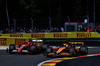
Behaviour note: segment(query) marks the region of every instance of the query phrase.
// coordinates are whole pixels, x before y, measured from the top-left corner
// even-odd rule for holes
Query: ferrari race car
[[[10,44],[9,48],[7,48],[7,52],[11,54],[16,53],[29,53],[33,54],[39,52],[41,52],[41,45],[36,44],[39,42],[40,42],[41,44],[42,40],[32,40],[30,41],[26,41],[22,44],[19,44],[19,46],[15,46],[15,44]]]
[[[45,50],[44,55],[48,57],[54,56],[52,57],[61,56],[71,56],[84,55],[88,54],[88,49],[84,44],[83,42],[70,42],[66,43],[63,43],[61,47],[51,46],[44,44],[44,45]],[[80,45],[81,43],[81,46],[76,47],[76,45]]]

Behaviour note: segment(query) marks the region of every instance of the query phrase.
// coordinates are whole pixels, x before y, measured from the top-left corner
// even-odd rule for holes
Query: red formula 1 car
[[[60,47],[53,47],[51,46],[47,47],[44,53],[44,55],[48,57],[51,56],[55,57],[56,56],[70,56],[68,55],[73,56],[77,56],[78,54],[82,55],[86,55],[88,53],[88,49],[84,44],[83,42],[67,42],[69,43],[65,43],[61,44],[64,46]],[[77,45],[81,44],[80,48],[77,48],[76,45],[79,44]]]
[[[9,49],[7,47],[7,52],[11,53],[9,54],[18,53],[29,53],[33,54],[39,52],[41,52],[41,45],[38,45],[37,42],[42,42],[42,40],[33,40],[31,41],[26,41],[22,44],[18,44],[20,45],[16,47],[15,44],[10,44]]]

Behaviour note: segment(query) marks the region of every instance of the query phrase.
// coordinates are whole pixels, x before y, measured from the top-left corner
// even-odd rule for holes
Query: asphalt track
[[[55,58],[48,58],[44,56],[43,56],[42,52],[41,54],[32,55],[28,54],[20,55],[22,54],[9,54],[5,52],[7,51],[3,50],[0,50],[0,66],[37,66],[37,64],[40,64],[38,63],[48,60],[53,59]],[[99,54],[100,52],[100,48],[89,48],[88,53],[89,54]],[[78,63],[81,64],[79,61],[78,59]],[[92,57],[91,62],[93,59]],[[76,59],[75,62],[77,62]],[[99,58],[100,60],[100,57],[98,57]],[[97,61],[96,63],[98,63]],[[89,66],[91,66],[90,64]],[[82,62],[83,62],[83,61],[82,60]],[[84,63],[85,63],[85,62],[84,61]],[[88,62],[87,61],[87,63],[88,63]],[[73,65],[72,64],[72,66],[73,66]],[[86,66],[86,65],[85,64],[85,66]],[[95,66],[96,66],[96,65],[95,64]]]

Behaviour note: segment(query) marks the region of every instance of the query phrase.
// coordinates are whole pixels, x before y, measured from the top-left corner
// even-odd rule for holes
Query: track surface
[[[100,62],[99,64],[100,60],[100,56],[95,56],[91,57],[87,57],[79,58],[68,60],[66,60],[56,64],[56,66],[100,66]]]
[[[21,55],[19,54],[13,54],[11,55],[5,52],[7,51],[3,50],[0,50],[0,66],[37,66],[37,64],[46,60],[55,59],[53,58],[48,58],[44,56],[43,55],[43,54],[32,55],[28,54]],[[87,51],[90,52],[87,54],[96,54],[100,53],[100,48],[91,48]]]

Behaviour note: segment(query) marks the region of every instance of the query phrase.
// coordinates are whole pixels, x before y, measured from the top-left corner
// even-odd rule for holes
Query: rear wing
[[[38,42],[43,42],[43,40],[33,40],[31,41],[36,43],[37,42],[40,43]]]
[[[44,40],[44,43],[55,42],[59,42],[66,43],[68,41],[66,40]]]
[[[73,44],[77,45],[75,44],[79,45],[82,44],[80,45],[84,45],[84,42],[68,42],[68,43]]]
[[[43,44],[48,44],[50,46],[62,46],[63,43],[68,43],[67,40],[44,40]]]
[[[73,41],[61,40],[44,40],[44,44],[48,44],[52,46],[62,46],[63,43],[66,43],[76,45],[84,45],[84,42],[79,41],[81,42]]]

